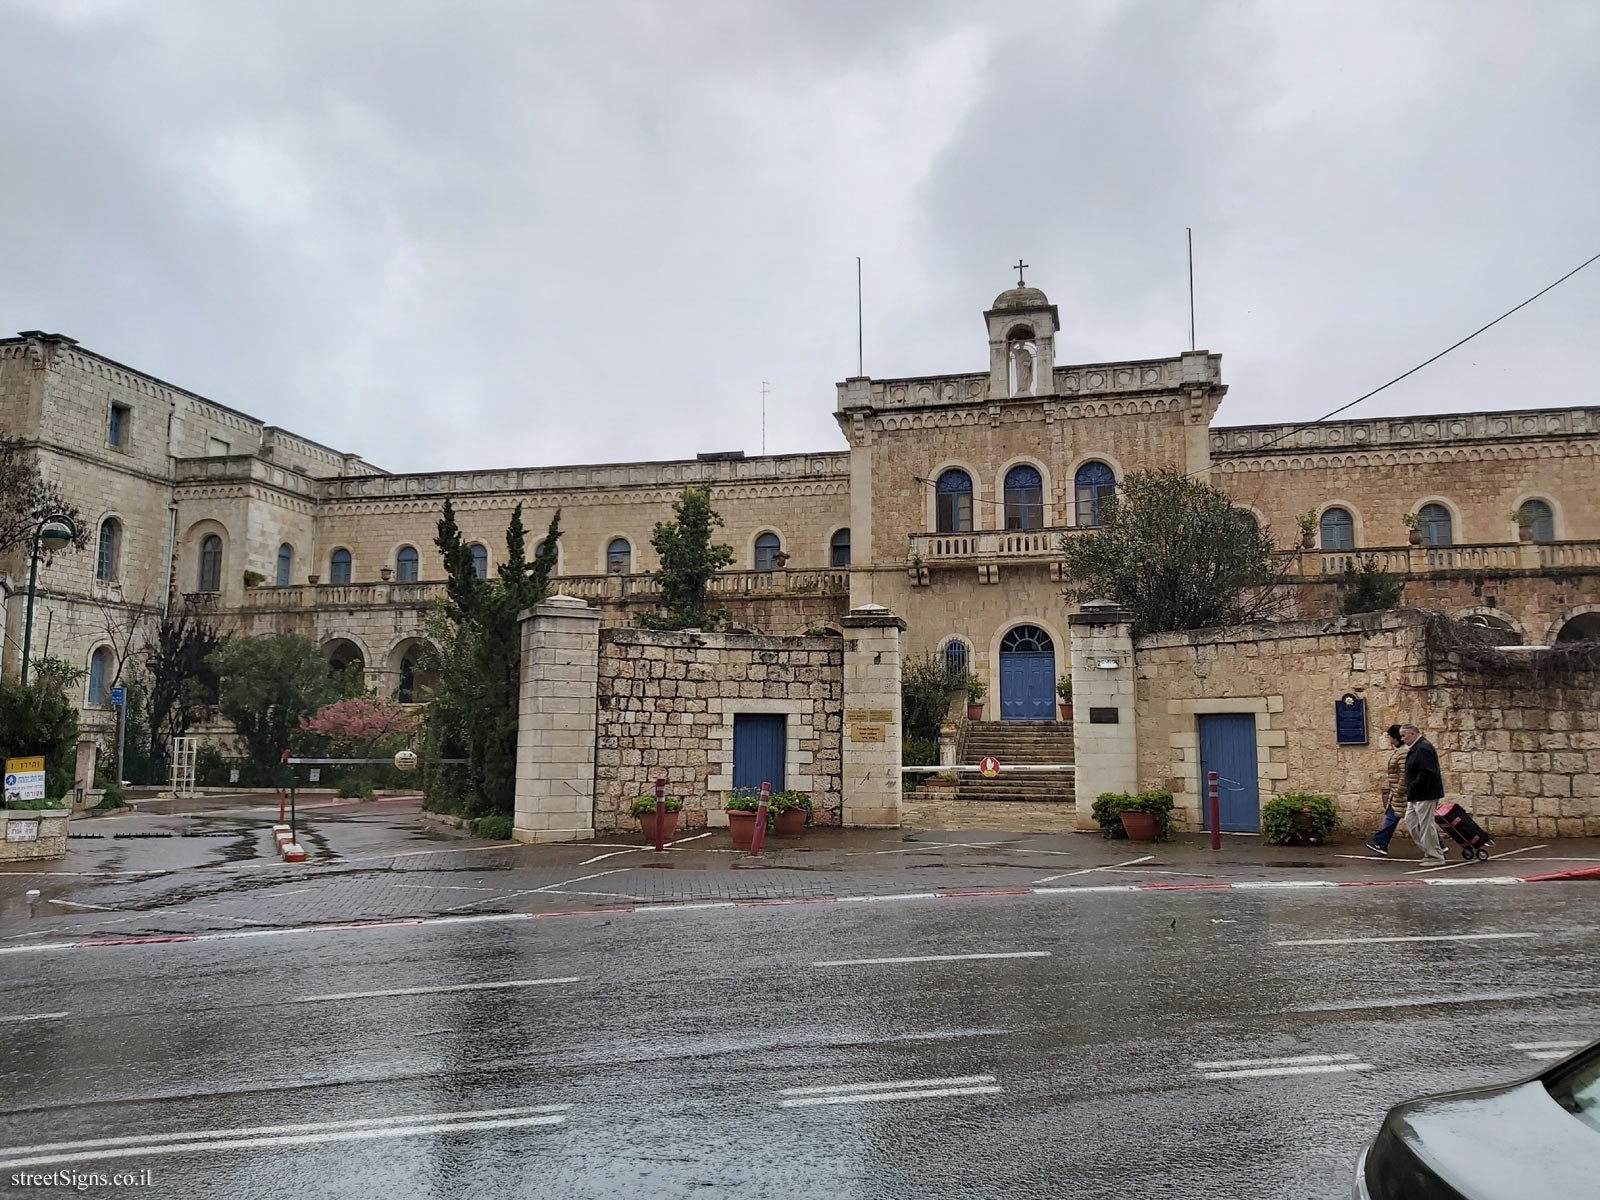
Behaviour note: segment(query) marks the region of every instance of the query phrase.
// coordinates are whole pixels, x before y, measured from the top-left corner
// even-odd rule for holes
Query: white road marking
[[[1277,947],[1300,946],[1320,946],[1389,943],[1440,942],[1522,939],[1536,938],[1542,935],[1535,932],[1506,932],[1502,933],[1477,933],[1442,935],[1416,935],[1284,940],[1273,943]]]
[[[798,1096],[853,1093],[903,1089],[995,1083],[995,1076],[986,1074],[973,1076],[893,1080],[835,1085],[817,1085],[783,1089],[779,1094],[783,1096]]]
[[[996,1094],[1004,1090],[998,1086],[982,1086],[821,1096],[783,1099],[779,1102],[781,1107],[791,1107],[869,1103],[903,1100],[938,1098],[951,1096]]]
[[[51,898],[46,902],[68,907],[110,912],[119,910],[112,907],[60,899]]]
[[[0,1023],[15,1023],[64,1018],[70,1014],[66,1011],[12,1015],[0,1015]]]
[[[1356,1054],[1320,1054],[1314,1053],[1304,1055],[1247,1059],[1204,1061],[1193,1062],[1192,1066],[1198,1070],[1213,1070],[1252,1067],[1274,1067],[1304,1064],[1326,1064],[1356,1061]]]
[[[1525,1051],[1526,1057],[1533,1060],[1552,1060],[1567,1057],[1570,1051],[1566,1050],[1555,1050],[1551,1051]]]
[[[1049,883],[1062,878],[1100,871],[1136,865],[1153,859],[1155,855],[1146,855],[1126,862],[1107,866],[1087,868],[1042,878],[1034,881],[1035,884]]]
[[[1405,873],[1412,875],[1421,874],[1429,874],[1441,871],[1458,869],[1469,866],[1481,865],[1475,858],[1457,861],[1452,863],[1448,862],[1436,865],[1425,866]],[[1533,850],[1548,848],[1548,844],[1541,844],[1533,846],[1524,847],[1513,850],[1495,853],[1491,857],[1496,860],[1529,852]]]
[[[1341,1073],[1375,1069],[1372,1064],[1363,1062],[1350,1062],[1273,1067],[1207,1072],[1202,1073],[1202,1078],[1215,1079],[1234,1079],[1300,1075]]]
[[[428,986],[355,992],[298,996],[291,999],[291,1003],[303,1003],[460,992],[519,988],[546,985],[564,984],[578,982],[581,977],[574,976],[525,980],[515,980],[465,984]]]
[[[934,892],[924,892],[920,893],[906,893],[882,895],[867,895],[839,897],[838,902],[862,902],[869,903],[921,899],[938,899],[938,894]]]
[[[1038,887],[1033,889],[1034,895],[1089,894],[1126,893],[1141,890],[1135,885],[1126,884],[1122,885],[1091,885],[1048,887]]]
[[[1262,890],[1285,889],[1326,888],[1339,886],[1335,880],[1277,880],[1236,882],[1232,884],[1232,890]]]
[[[1557,1041],[1526,1043],[1513,1043],[1510,1048],[1523,1051],[1567,1051],[1584,1047],[1590,1043],[1581,1040],[1579,1041]]]
[[[637,852],[647,848],[640,846],[610,851],[597,855],[579,862],[577,866],[586,866],[610,857]]]
[[[667,842],[666,845],[670,848],[688,842],[699,840],[706,837],[712,836],[715,830],[708,830],[708,831]]]
[[[220,1150],[231,1151],[264,1147],[324,1144],[335,1142],[407,1137],[431,1134],[561,1125],[567,1120],[564,1115],[552,1114],[487,1120],[453,1121],[421,1125],[398,1125],[356,1128],[304,1134],[148,1144],[78,1153],[57,1151],[40,1157],[0,1160],[0,1168],[19,1168],[63,1161],[79,1162]]]
[[[826,960],[814,962],[813,967],[827,967],[888,964],[906,964],[930,962],[948,962],[972,960],[988,960],[1051,957],[1050,951],[1025,951],[1021,952],[999,952],[876,958],[843,960]]]
[[[61,1142],[0,1148],[0,1155],[35,1154],[50,1152],[213,1139],[228,1137],[248,1137],[449,1121],[455,1119],[484,1119],[567,1112],[571,1107],[568,1103],[500,1108],[453,1113],[445,1112],[223,1129],[188,1130],[180,1132],[125,1135]]]

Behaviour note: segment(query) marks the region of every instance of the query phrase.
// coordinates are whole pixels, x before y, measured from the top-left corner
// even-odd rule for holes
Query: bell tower
[[[1000,294],[985,315],[989,338],[991,365],[989,392],[991,399],[1049,395],[1054,393],[1054,337],[1059,327],[1058,310],[1041,290],[1026,285],[1023,272],[1029,266],[1020,260],[1015,266],[1019,273],[1018,285]]]

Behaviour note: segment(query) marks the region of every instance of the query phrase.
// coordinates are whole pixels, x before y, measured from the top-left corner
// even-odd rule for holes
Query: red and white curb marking
[[[1279,880],[1234,882],[1210,881],[1187,883],[1145,882],[1140,884],[945,890],[886,894],[710,901],[672,902],[531,913],[496,913],[307,925],[290,927],[102,938],[0,947],[0,955],[149,944],[226,941],[292,934],[348,932],[390,928],[527,921],[570,917],[662,913],[709,909],[754,908],[811,904],[879,904],[906,901],[1028,896],[1067,896],[1148,893],[1241,891],[1283,891],[1361,887],[1450,886],[1461,887],[1507,885],[1600,878],[1600,866],[1524,876],[1459,877],[1391,880]]]
[[[285,862],[306,862],[307,854],[301,845],[295,841],[293,832],[288,825],[279,823],[273,826],[272,832],[276,844]]]

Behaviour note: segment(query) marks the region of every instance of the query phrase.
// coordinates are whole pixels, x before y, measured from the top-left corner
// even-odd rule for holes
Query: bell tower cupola
[[[1026,285],[1023,273],[1028,265],[1018,259],[1018,285],[1000,294],[985,315],[989,338],[991,365],[989,393],[991,398],[1053,395],[1054,337],[1059,327],[1058,310],[1041,290]]]

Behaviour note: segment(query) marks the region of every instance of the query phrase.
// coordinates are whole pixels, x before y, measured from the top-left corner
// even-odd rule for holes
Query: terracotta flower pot
[[[657,821],[656,814],[652,811],[638,817],[642,831],[648,839],[654,841],[657,831],[656,827]],[[681,813],[669,810],[664,813],[664,839],[670,840],[673,836]]]
[[[1064,702],[1059,704],[1060,716],[1062,721],[1069,722],[1073,720],[1073,704],[1070,702]]]
[[[1154,814],[1138,810],[1126,809],[1120,813],[1121,823],[1125,833],[1130,840],[1148,842],[1155,841],[1158,830],[1157,819]]]
[[[775,836],[786,838],[800,837],[804,834],[806,813],[803,809],[794,809],[771,815],[772,831]]]
[[[751,847],[757,816],[756,812],[728,811],[729,831],[734,847],[748,851]]]
[[[1518,533],[1519,541],[1526,542],[1531,542],[1534,537],[1534,532],[1531,525],[1523,525],[1518,527]]]
[[[320,577],[318,574],[310,574],[307,576],[308,584],[314,586],[318,585]]]
[[[1422,544],[1422,535],[1419,529],[1410,529],[1408,535],[1408,541],[1410,545],[1417,546]]]
[[[385,567],[380,569],[380,574],[382,581],[388,582],[392,579],[393,573],[392,568]]]
[[[1313,549],[1315,545],[1315,535],[1310,533],[1302,534],[1301,543],[1302,548],[1308,550]]]
[[[982,719],[983,715],[983,705],[980,701],[979,703],[968,703],[966,709],[967,719],[970,721],[978,721]]]

